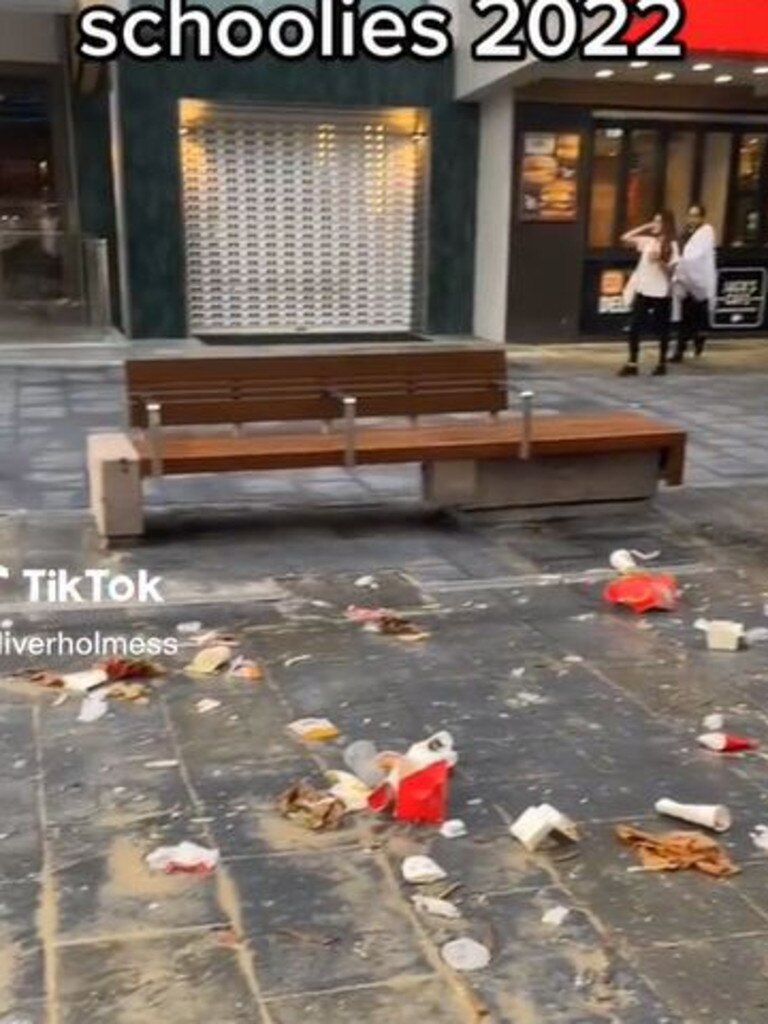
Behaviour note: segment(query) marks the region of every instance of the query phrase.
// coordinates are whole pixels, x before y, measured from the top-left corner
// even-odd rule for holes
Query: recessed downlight
[[[768,66],[764,65],[757,65],[753,70],[753,74],[758,75],[768,75]]]
[[[606,79],[614,77],[615,71],[611,69],[602,69],[595,72],[595,77],[599,79]]]
[[[671,72],[658,72],[654,77],[656,81],[663,82],[670,81],[675,78],[675,74]]]
[[[632,61],[629,66],[633,69],[643,69],[649,66],[649,61]]]
[[[700,73],[710,71],[713,69],[713,65],[710,63],[703,62],[701,63],[697,63],[692,66],[692,71]]]
[[[734,81],[734,76],[730,74],[722,74],[715,77],[715,83],[720,84],[726,84]]]

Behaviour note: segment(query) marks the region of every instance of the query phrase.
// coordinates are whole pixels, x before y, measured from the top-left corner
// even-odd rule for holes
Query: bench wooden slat
[[[263,356],[240,359],[129,360],[125,368],[132,428],[147,428],[146,402],[160,402],[164,425],[185,425],[334,419],[341,415],[340,403],[331,393],[350,394],[358,399],[358,416],[416,416],[466,412],[495,413],[507,408],[505,353],[501,348],[353,354],[328,356]]]
[[[344,465],[345,441],[341,434],[262,432],[256,436],[218,437],[165,436],[162,441],[164,474],[327,467]],[[356,435],[356,461],[362,465],[431,461],[445,459],[517,458],[520,454],[522,421],[514,417],[497,422],[457,423],[401,428],[359,428]],[[664,475],[670,486],[682,483],[685,434],[674,427],[633,414],[538,417],[534,422],[531,455],[535,457],[600,452],[660,450]],[[147,476],[151,469],[149,444],[141,439],[137,445],[142,461],[142,473]]]

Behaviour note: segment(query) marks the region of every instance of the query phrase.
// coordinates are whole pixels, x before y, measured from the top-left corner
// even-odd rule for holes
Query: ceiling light
[[[768,75],[768,66],[762,65],[756,66],[753,70],[754,75]]]
[[[713,69],[713,65],[710,63],[697,63],[692,66],[692,70],[695,72],[705,72],[709,71]]]
[[[734,80],[734,76],[729,74],[720,74],[715,79],[716,84],[724,84],[732,82]]]
[[[654,77],[656,81],[664,82],[669,81],[675,78],[675,74],[671,72],[658,72]]]
[[[611,69],[603,69],[595,72],[595,77],[601,79],[605,79],[613,77],[615,75],[615,71]]]
[[[629,66],[633,69],[641,69],[645,68],[649,66],[649,61],[632,61]]]

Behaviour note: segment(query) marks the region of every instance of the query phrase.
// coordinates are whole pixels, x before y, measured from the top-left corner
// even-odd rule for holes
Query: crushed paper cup
[[[685,804],[666,798],[656,801],[655,808],[657,813],[711,829],[717,832],[726,832],[732,825],[732,816],[727,807],[720,805]]]
[[[725,723],[725,716],[720,713],[714,713],[706,716],[703,720],[702,724],[706,732],[718,732],[723,730]]]
[[[753,751],[759,748],[759,742],[753,738],[739,736],[723,732],[709,732],[696,737],[699,745],[711,751],[721,753],[735,753]]]
[[[706,625],[707,648],[713,651],[734,652],[739,650],[744,640],[745,633],[744,624],[728,620],[709,620]]]

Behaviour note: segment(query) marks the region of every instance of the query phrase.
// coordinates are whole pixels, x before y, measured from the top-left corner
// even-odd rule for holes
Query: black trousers
[[[672,297],[654,298],[638,293],[635,297],[632,310],[629,331],[629,363],[638,363],[641,341],[645,333],[650,333],[659,340],[659,363],[666,363],[669,348],[672,305]]]
[[[701,301],[687,295],[682,302],[682,314],[678,332],[677,351],[681,355],[685,353],[689,341],[693,342],[694,348],[698,355],[703,351],[705,340],[705,335],[708,324],[708,300]]]

